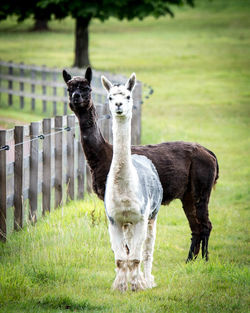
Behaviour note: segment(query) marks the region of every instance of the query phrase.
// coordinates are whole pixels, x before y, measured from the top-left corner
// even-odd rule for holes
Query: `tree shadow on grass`
[[[79,311],[81,312],[83,311],[88,312],[103,312],[104,310],[104,306],[95,306],[89,303],[88,300],[81,300],[77,301],[73,299],[68,296],[48,296],[38,301],[37,300],[37,305],[46,309],[56,309],[67,310],[73,312]]]
[[[3,307],[0,303],[0,313],[10,313],[8,312],[16,313],[52,313],[81,312],[89,312],[93,313],[108,312],[108,308],[104,306],[98,306],[90,304],[88,300],[80,300],[73,299],[68,296],[47,296],[39,300],[40,299],[35,299],[21,302],[12,301],[4,304]]]

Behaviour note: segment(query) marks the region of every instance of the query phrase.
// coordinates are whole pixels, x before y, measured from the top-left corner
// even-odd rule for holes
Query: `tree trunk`
[[[36,12],[34,18],[35,22],[33,27],[32,30],[35,31],[45,31],[49,30],[48,21],[49,23],[49,18],[45,17],[41,12]]]
[[[75,57],[74,66],[80,68],[90,65],[88,49],[89,40],[88,37],[88,28],[91,18],[89,17],[85,18],[81,17],[77,17],[76,19],[75,36]]]
[[[32,30],[35,31],[45,31],[49,30],[48,23],[48,19],[36,19]]]

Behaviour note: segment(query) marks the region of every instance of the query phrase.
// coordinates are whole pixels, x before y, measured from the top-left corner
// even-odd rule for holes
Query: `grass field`
[[[210,149],[217,155],[220,167],[220,177],[210,202],[210,215],[213,225],[210,242],[210,261],[206,264],[199,258],[196,262],[186,265],[185,261],[190,243],[190,230],[179,201],[172,202],[170,206],[160,208],[153,271],[158,287],[144,292],[123,294],[109,290],[114,277],[114,262],[109,240],[102,202],[92,196],[81,202],[73,202],[40,220],[35,227],[29,225],[23,230],[10,236],[8,243],[0,245],[0,313],[63,312],[191,312],[250,312],[249,289],[250,280],[249,269],[249,240],[250,164],[249,160],[250,146],[249,126],[250,116],[250,58],[250,0],[215,0],[211,2],[198,0],[196,9],[184,7],[177,10],[175,19],[163,18],[156,20],[149,18],[144,21],[120,22],[112,19],[104,23],[94,21],[90,28],[90,54],[93,67],[99,70],[128,74],[135,71],[138,79],[153,86],[155,94],[143,104],[142,127],[142,144],[166,141],[181,140],[198,142]],[[17,27],[13,19],[0,23],[0,59],[31,64],[45,64],[52,67],[69,67],[73,62],[73,22],[68,18],[65,22],[51,22],[51,32],[36,34],[29,32],[31,21]],[[23,114],[0,107],[1,120],[11,126],[18,120],[24,122],[34,118],[27,113]]]

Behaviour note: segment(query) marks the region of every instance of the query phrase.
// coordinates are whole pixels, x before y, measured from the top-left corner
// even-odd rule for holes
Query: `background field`
[[[250,59],[250,0],[197,1],[196,9],[186,8],[175,9],[176,16],[173,20],[168,17],[156,20],[149,18],[144,21],[120,22],[112,19],[102,24],[95,20],[90,27],[90,56],[93,67],[99,70],[128,74],[135,71],[138,79],[153,86],[155,94],[143,104],[142,127],[142,144],[165,141],[181,140],[198,142],[216,153],[220,166],[220,178],[210,200],[210,215],[213,225],[210,243],[210,261],[206,263],[199,259],[194,263],[184,265],[190,242],[190,231],[179,200],[160,210],[153,271],[158,286],[152,290],[124,295],[111,291],[110,287],[114,276],[114,264],[102,202],[92,196],[81,202],[74,202],[39,221],[36,227],[29,226],[19,233],[13,234],[5,245],[0,245],[0,312],[8,313],[23,312],[149,312],[249,312],[249,238],[250,164],[249,160],[250,144],[249,134],[250,100]],[[13,19],[0,23],[0,59],[31,64],[45,64],[52,67],[69,67],[73,62],[73,21],[69,19],[51,23],[51,32],[35,34],[29,31],[32,21],[17,26]],[[41,116],[32,116],[7,109],[4,104],[0,107],[1,125],[12,126],[18,121],[38,120]]]

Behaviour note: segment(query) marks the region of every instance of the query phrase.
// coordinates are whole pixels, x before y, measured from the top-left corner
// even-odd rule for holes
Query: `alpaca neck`
[[[87,160],[90,168],[94,169],[96,165],[103,157],[103,152],[107,144],[107,143],[103,137],[101,132],[97,124],[97,116],[95,108],[91,99],[91,104],[89,108],[80,110],[76,112],[79,122],[82,146]]]
[[[118,165],[119,169],[126,168],[129,166],[132,166],[131,153],[131,118],[129,117],[124,118],[116,117],[113,120],[113,157],[112,164],[114,167]]]

